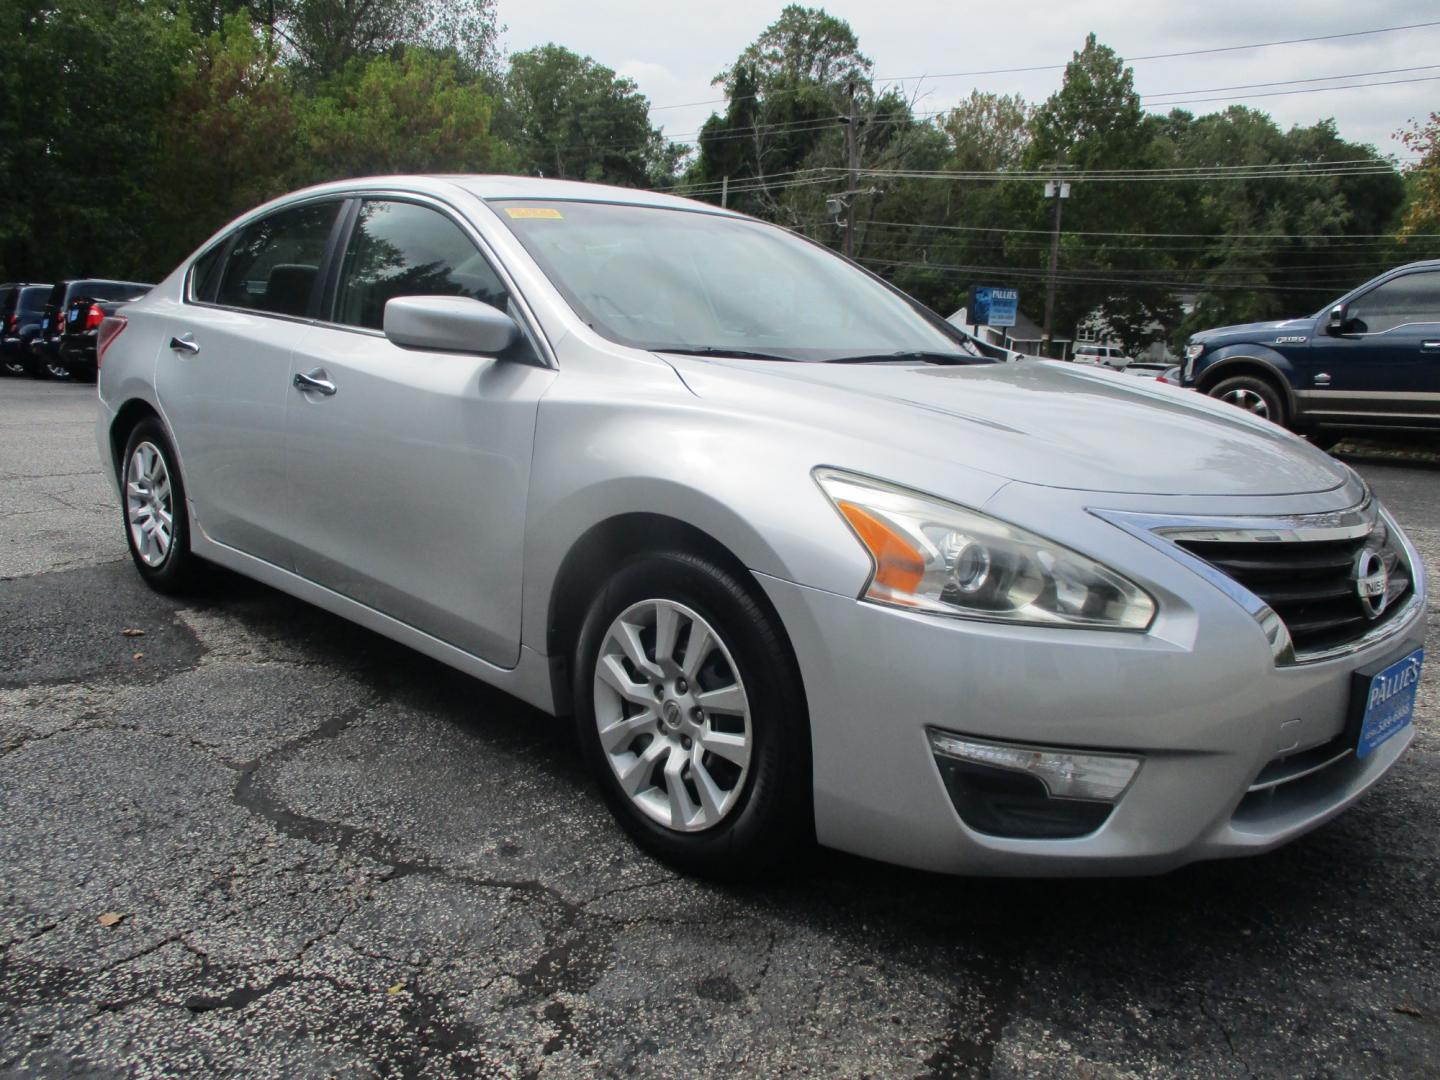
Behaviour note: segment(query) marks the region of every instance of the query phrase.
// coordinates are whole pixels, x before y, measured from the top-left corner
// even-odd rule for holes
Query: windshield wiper
[[[794,357],[758,351],[738,349],[719,346],[673,347],[652,347],[652,351],[680,355],[725,357],[743,359],[769,360],[795,362]]]
[[[887,353],[863,354],[829,359],[823,362],[833,364],[851,364],[920,361],[928,363],[952,365],[974,363],[979,358],[961,353],[954,354],[923,351],[898,351]]]

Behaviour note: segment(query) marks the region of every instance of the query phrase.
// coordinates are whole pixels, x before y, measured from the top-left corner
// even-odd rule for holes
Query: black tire
[[[1346,437],[1343,433],[1323,430],[1307,433],[1306,438],[1311,444],[1324,451],[1328,452]]]
[[[74,381],[73,373],[56,360],[46,360],[40,365],[43,371],[42,377],[57,381]]]
[[[591,603],[576,645],[574,699],[578,736],[584,756],[618,822],[643,849],[689,873],[719,879],[745,878],[772,866],[813,836],[808,719],[799,673],[776,617],[753,597],[731,572],[704,557],[676,551],[641,555],[620,568]],[[681,604],[709,623],[728,651],[745,692],[750,714],[750,761],[733,806],[717,823],[697,831],[677,831],[652,819],[624,792],[600,740],[594,682],[600,650],[615,619],[636,604],[655,600]]]
[[[1269,380],[1249,375],[1239,375],[1223,379],[1209,389],[1208,395],[1219,400],[1228,400],[1233,404],[1280,426],[1286,426],[1288,418],[1284,399],[1280,391]],[[1264,410],[1248,404],[1258,398]]]
[[[5,355],[0,361],[0,368],[6,375],[18,377],[29,374],[29,369],[22,359],[11,355]]]
[[[187,505],[183,480],[172,445],[161,423],[153,417],[140,421],[130,433],[119,467],[122,521],[129,551],[138,572],[147,585],[161,593],[172,594],[183,592],[193,586],[200,573],[200,561],[190,552]],[[127,479],[130,462],[143,443],[154,447],[170,480],[170,508],[172,527],[169,549],[157,564],[148,563],[138,548],[129,517],[127,493]]]

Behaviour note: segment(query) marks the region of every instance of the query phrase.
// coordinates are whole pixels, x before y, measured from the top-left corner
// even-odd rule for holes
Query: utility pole
[[[846,220],[844,238],[844,252],[847,257],[854,257],[855,211],[855,201],[857,196],[859,156],[855,94],[855,83],[852,79],[847,85],[848,105],[848,114],[846,130],[848,181],[849,197],[846,204]]]
[[[727,208],[728,204],[728,174],[722,178],[721,202],[720,204],[722,208]]]
[[[1048,355],[1052,350],[1054,310],[1058,267],[1059,247],[1063,201],[1069,197],[1070,183],[1057,179],[1046,182],[1044,192],[1045,198],[1055,198],[1055,205],[1047,279],[1047,287],[1042,338],[1042,352]]]

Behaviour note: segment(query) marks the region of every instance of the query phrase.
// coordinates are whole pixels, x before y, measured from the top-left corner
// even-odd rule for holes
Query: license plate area
[[[1384,743],[1412,724],[1424,657],[1424,648],[1417,648],[1388,663],[1373,665],[1355,673],[1352,677],[1350,739],[1357,759],[1364,760]]]

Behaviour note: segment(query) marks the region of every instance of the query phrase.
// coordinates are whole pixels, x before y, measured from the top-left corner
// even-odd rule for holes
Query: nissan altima
[[[306,189],[258,208],[225,227],[162,283],[100,326],[98,445],[116,480],[135,569],[154,589],[177,591],[217,563],[359,623],[572,722],[600,790],[620,823],[644,848],[694,873],[753,873],[809,841],[913,867],[972,874],[1153,873],[1199,859],[1265,852],[1319,825],[1362,796],[1408,747],[1423,652],[1424,576],[1414,548],[1356,473],[1271,423],[1174,387],[1064,363],[992,364],[935,315],[873,275],[791,231],[668,195],[514,176],[358,179]]]

